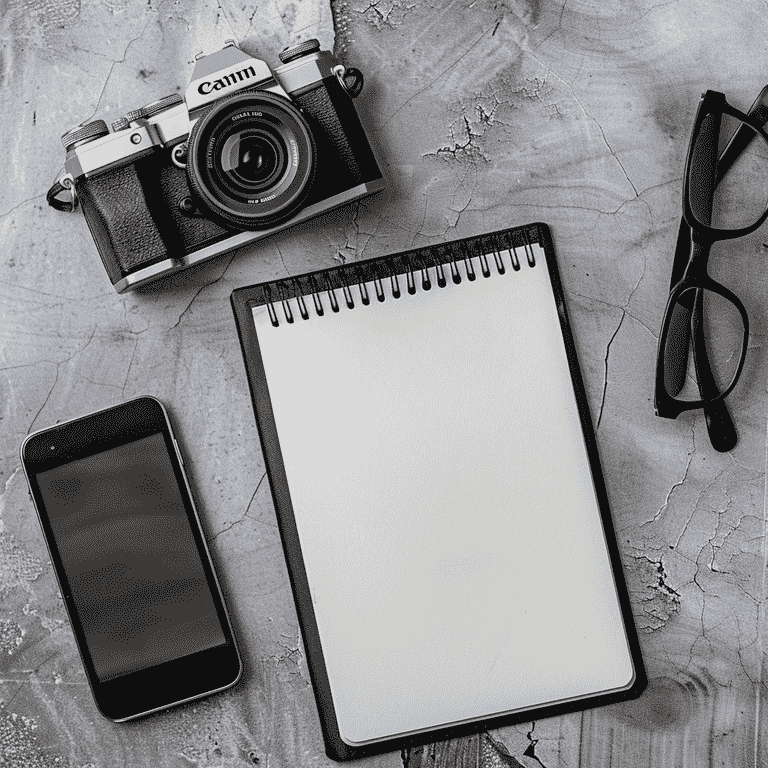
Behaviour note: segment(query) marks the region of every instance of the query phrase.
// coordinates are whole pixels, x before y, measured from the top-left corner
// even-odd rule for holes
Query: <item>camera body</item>
[[[272,71],[264,61],[250,57],[229,41],[222,50],[198,59],[183,100],[177,93],[129,113],[112,123],[112,132],[101,119],[76,128],[61,137],[66,150],[65,174],[49,193],[48,202],[55,207],[71,211],[79,201],[111,282],[120,293],[242,246],[384,188],[381,173],[352,101],[363,86],[359,70],[347,69],[313,39],[280,52],[281,66]],[[64,203],[56,197],[66,188],[72,195],[72,203]]]

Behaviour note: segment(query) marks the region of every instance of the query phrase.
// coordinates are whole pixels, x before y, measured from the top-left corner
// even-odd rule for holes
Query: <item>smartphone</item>
[[[220,691],[237,683],[243,669],[228,613],[206,544],[179,451],[166,410],[156,398],[142,397],[29,435],[20,447],[21,460],[83,664],[98,710],[112,721],[122,722]]]

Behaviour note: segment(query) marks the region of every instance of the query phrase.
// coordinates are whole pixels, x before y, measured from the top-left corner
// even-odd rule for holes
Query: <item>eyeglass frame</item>
[[[685,411],[697,409],[724,400],[736,385],[741,374],[746,356],[749,333],[749,322],[746,309],[740,299],[731,291],[708,275],[707,266],[710,249],[714,242],[742,237],[758,229],[768,217],[768,204],[762,215],[751,225],[735,229],[725,230],[700,222],[694,214],[690,201],[690,183],[693,154],[705,117],[710,114],[730,115],[751,128],[764,139],[768,148],[768,135],[759,121],[731,106],[722,93],[709,90],[703,94],[698,106],[687,154],[684,172],[683,205],[683,216],[691,232],[691,251],[681,279],[670,292],[664,313],[658,345],[654,403],[656,415],[667,418],[675,418]],[[672,309],[678,302],[684,292],[693,289],[706,289],[723,297],[732,303],[740,313],[744,328],[740,359],[731,381],[724,389],[714,396],[688,401],[680,400],[668,393],[664,382],[665,352],[673,315]],[[703,377],[698,367],[703,364],[696,354],[696,343],[694,343],[694,362],[699,383]],[[715,175],[717,170],[718,156],[715,146],[712,159]],[[695,340],[700,337],[700,330],[692,328],[692,335]],[[716,174],[714,178],[716,188]]]
[[[713,448],[719,452],[728,452],[738,443],[737,431],[729,412],[725,400],[713,401],[707,392],[717,391],[717,385],[710,365],[704,336],[699,322],[693,330],[694,311],[701,313],[703,309],[703,291],[694,288],[690,301],[679,299],[672,313],[672,318],[664,347],[666,355],[678,354],[679,365],[669,367],[670,358],[665,358],[664,372],[665,392],[673,397],[681,391],[687,376],[689,350],[692,351],[699,393],[706,402],[703,408],[708,435]],[[739,156],[749,145],[755,136],[747,125],[740,123],[717,159],[715,178],[724,176]],[[690,257],[692,245],[692,231],[682,214],[670,278],[670,293],[681,279]],[[758,120],[761,126],[768,125],[768,84],[760,92],[746,114]]]

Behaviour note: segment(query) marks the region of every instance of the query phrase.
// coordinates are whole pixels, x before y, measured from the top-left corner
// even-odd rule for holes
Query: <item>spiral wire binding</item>
[[[354,302],[351,291],[348,285],[344,284],[342,288],[346,304],[349,309],[354,309]]]
[[[327,292],[331,306],[332,311],[335,313],[339,312],[339,305],[336,296],[335,291],[333,287],[328,287]]]
[[[290,302],[288,298],[284,297],[282,299],[282,304],[286,320],[289,323],[293,323],[294,319],[292,311],[290,306]],[[281,293],[285,294],[284,293],[284,286],[281,285]]]
[[[300,312],[301,317],[305,320],[309,319],[309,314],[306,305],[304,301],[304,297],[299,293],[296,297]]]
[[[385,283],[389,282],[389,291],[392,299],[398,299],[402,296],[399,277],[405,276],[405,291],[412,296],[416,293],[418,278],[424,291],[430,291],[434,283],[429,271],[434,269],[434,278],[438,288],[444,288],[448,285],[445,267],[447,262],[452,284],[460,284],[463,278],[457,264],[463,261],[466,279],[471,282],[479,279],[472,259],[478,259],[481,277],[490,278],[493,266],[499,275],[506,274],[505,253],[514,273],[521,270],[521,260],[517,251],[522,250],[524,261],[529,267],[535,267],[536,261],[532,244],[527,241],[517,247],[499,248],[485,248],[478,254],[452,257],[446,262],[436,259],[430,263],[424,258],[413,260],[399,270],[395,267],[400,262],[373,264],[373,277],[367,276],[361,265],[350,265],[356,279],[332,285],[340,279],[329,277],[322,287],[313,273],[304,279],[309,282],[308,291],[298,278],[264,285],[265,297],[271,324],[276,327],[281,323],[276,305],[281,303],[283,316],[288,324],[295,323],[295,316],[290,304],[291,297],[296,300],[300,317],[304,320],[310,319],[310,313],[305,300],[307,293],[312,296],[315,314],[321,318],[326,311],[321,296],[325,293],[332,312],[337,313],[341,310],[336,292],[341,290],[344,304],[348,309],[355,309],[354,285],[357,284],[361,304],[365,306],[372,302],[367,285],[372,282],[377,302],[383,302],[387,299]],[[287,293],[286,286],[291,283],[295,287]],[[272,295],[275,290],[279,292],[279,296]]]

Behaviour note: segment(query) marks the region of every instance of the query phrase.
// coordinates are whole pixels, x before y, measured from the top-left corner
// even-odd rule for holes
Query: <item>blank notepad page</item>
[[[519,248],[520,271],[513,271],[509,251],[500,254],[506,270],[501,275],[490,255],[490,276],[484,277],[480,257],[470,259],[475,280],[468,280],[467,259],[454,262],[460,280],[437,287],[435,267],[430,267],[431,290],[424,289],[417,269],[413,296],[406,291],[407,274],[398,275],[400,298],[394,298],[391,279],[363,284],[371,303],[362,305],[360,286],[352,286],[353,310],[340,298],[338,312],[332,311],[326,293],[318,294],[325,311],[302,319],[296,299],[289,299],[295,320],[272,325],[267,305],[252,311],[341,739],[353,745],[630,687],[634,672],[575,399],[560,325],[543,250],[533,245],[534,267]],[[376,300],[383,286],[386,300]]]

